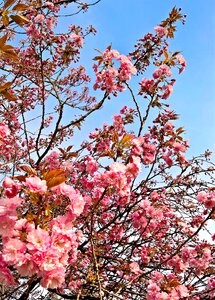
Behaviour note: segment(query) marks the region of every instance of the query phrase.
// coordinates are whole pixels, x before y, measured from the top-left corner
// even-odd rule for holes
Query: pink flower
[[[14,232],[14,226],[17,218],[17,214],[16,209],[21,203],[21,199],[17,197],[14,197],[14,198],[7,199],[9,198],[0,199],[0,234],[3,236],[12,236]]]
[[[48,8],[52,10],[54,7],[54,3],[50,2],[51,1],[46,1],[45,4]]]
[[[38,251],[34,253],[34,260],[38,265],[40,270],[43,272],[46,271],[44,272],[50,271],[56,268],[57,267],[61,267],[62,265],[60,261],[61,257],[62,257],[62,253],[58,252],[56,248],[50,248],[46,251],[41,253],[42,252]],[[65,263],[67,263],[68,259],[67,260],[66,258]],[[37,259],[35,259],[36,258],[37,256]]]
[[[103,53],[103,59],[106,61],[112,60],[114,58],[118,60],[120,59],[120,53],[116,50],[112,49],[114,50],[105,49],[105,51]]]
[[[210,193],[212,194],[209,194],[207,199],[204,204],[207,209],[213,209],[215,206],[215,193]]]
[[[98,165],[95,159],[91,157],[88,157],[86,163],[86,171],[91,175],[93,175],[98,169]]]
[[[167,84],[169,85],[164,85],[162,88],[163,92],[164,92],[162,96],[161,97],[162,99],[166,99],[172,94],[173,90],[173,85],[171,84]]]
[[[0,284],[4,286],[4,285],[7,286],[13,286],[15,285],[15,281],[12,274],[11,275],[11,271],[6,267],[0,267]]]
[[[41,180],[40,178],[35,176],[36,177],[32,177],[26,178],[25,184],[27,188],[29,188],[30,191],[33,192],[41,194],[45,193],[47,191],[47,187],[46,182],[45,180]]]
[[[147,165],[148,164],[152,163],[154,161],[156,152],[156,146],[155,148],[154,144],[144,144],[143,147],[143,163]]]
[[[31,36],[37,39],[40,37],[40,33],[35,24],[30,24],[27,28],[26,26],[26,31],[27,35]]]
[[[158,191],[154,191],[150,193],[150,197],[152,200],[154,202],[160,199],[160,195],[156,192]]]
[[[49,169],[60,169],[59,154],[55,151],[51,152],[47,157],[46,155],[45,162],[49,167]]]
[[[159,37],[162,37],[168,34],[168,30],[164,27],[160,26],[156,26],[155,28],[154,26],[154,29],[156,33]]]
[[[127,164],[126,168],[126,170],[127,168],[126,173],[130,174],[134,177],[135,177],[140,173],[141,169],[141,164],[140,157],[134,156],[132,156],[130,161],[131,162]]]
[[[43,23],[43,22],[45,18],[45,16],[41,14],[38,14],[35,18],[35,20],[34,18],[35,23]]]
[[[101,60],[98,64],[94,64],[93,68],[95,73],[97,77],[94,86],[95,90],[99,88],[102,90],[106,90],[109,93],[117,94],[117,91],[121,92],[126,89],[124,81],[131,79],[131,75],[136,75],[136,69],[132,63],[130,57],[124,55],[120,55],[118,51],[106,49],[103,53]],[[120,65],[118,68],[114,67],[113,59],[120,61]],[[98,70],[102,60],[104,64],[104,68],[101,68],[101,71]]]
[[[179,286],[175,287],[175,291],[176,291],[179,297],[179,299],[181,299],[185,297],[188,297],[189,295],[189,293],[187,287],[183,285],[177,285]]]
[[[180,152],[185,152],[187,148],[185,146],[178,142],[174,142],[173,145],[173,149],[177,152],[182,151]]]
[[[69,212],[69,218],[71,217],[78,216],[82,213],[85,205],[85,201],[84,199],[78,190],[75,189],[71,186],[64,183],[62,183],[56,188],[55,189],[57,192],[62,194],[70,199]]]
[[[61,287],[61,286],[64,282],[65,278],[65,269],[62,267],[57,267],[59,268],[54,268],[53,270],[46,272],[41,281],[42,282],[40,282],[43,287],[49,289],[47,288],[53,289]]]
[[[120,53],[116,50],[112,49],[114,50],[111,50],[111,54],[113,58],[118,59],[120,58]]]
[[[37,229],[30,231],[27,236],[27,242],[28,240],[27,248],[30,250],[37,250],[44,251],[48,249],[51,243],[51,239],[48,232],[47,231],[40,228],[37,228]]]
[[[139,136],[141,137],[135,138],[132,140],[133,149],[132,147],[132,154],[135,155],[141,155],[143,153],[143,149],[142,146],[145,141],[144,137]]]
[[[163,274],[157,271],[154,271],[151,276],[151,278],[155,281],[159,281],[163,280],[164,276]]]
[[[0,218],[0,235],[2,235],[4,237],[9,237],[13,235],[14,231],[14,227],[16,219],[16,217],[12,216],[11,217],[8,213],[8,215],[1,215]]]
[[[147,292],[146,299],[149,300],[160,300],[161,298],[159,297],[160,293],[160,288],[154,281],[150,280],[149,279],[149,283],[147,288]]]
[[[207,209],[211,209],[215,207],[215,194],[214,192],[208,193],[204,192],[206,191],[202,191],[198,193],[197,198],[198,201],[204,204]]]
[[[136,274],[138,274],[140,270],[139,265],[137,262],[132,262],[132,264],[131,262],[129,266],[131,271],[132,272]]]
[[[14,182],[11,178],[7,177],[5,177],[3,181],[2,187],[3,186],[5,188],[12,188],[15,183]]]
[[[178,154],[178,160],[182,165],[183,166],[187,165],[188,163],[187,159],[186,158],[183,154],[179,153]]]
[[[3,255],[4,261],[10,264],[16,264],[23,260],[24,258],[24,253],[26,249],[26,245],[23,242],[16,238],[11,238],[4,244],[3,249]]]
[[[180,273],[184,272],[187,269],[188,265],[187,263],[184,263],[182,259],[177,255],[176,254],[173,258],[168,261],[168,265],[171,266],[173,266],[175,270],[175,272]]]
[[[3,139],[9,135],[10,135],[10,130],[8,126],[3,122],[1,122],[0,125],[0,139]]]
[[[211,298],[211,299],[215,297],[215,278],[214,276],[208,279],[207,289],[210,290],[209,294]]]
[[[22,218],[24,219],[21,219],[17,220],[15,225],[14,228],[17,231],[23,231],[27,233],[33,230],[35,230],[35,228],[34,223],[31,222],[26,219]]]
[[[174,126],[175,127],[172,123],[171,121],[167,121],[164,127],[165,131],[169,131],[173,130]]]
[[[187,64],[186,61],[182,55],[177,55],[176,57],[179,64],[181,64],[181,68],[179,69],[179,73],[182,73],[184,70]]]
[[[120,61],[121,63],[119,72],[119,76],[120,80],[129,80],[131,79],[131,75],[135,75],[136,73],[136,69],[132,63],[129,57],[128,57],[124,55],[120,55]]]
[[[54,24],[54,19],[52,18],[47,18],[46,23],[47,28],[50,30],[51,30]],[[49,126],[52,120],[52,116],[50,116],[45,120],[45,124],[43,124],[47,127]]]
[[[37,271],[38,270],[34,263],[31,255],[27,253],[23,259],[17,264],[17,269],[20,275],[26,276],[30,276],[34,275]]]
[[[204,191],[202,191],[198,193],[197,198],[199,202],[204,203],[207,199],[207,193]]]
[[[21,189],[21,185],[16,183],[10,178],[9,177],[5,177],[2,185],[3,185],[4,189],[5,187],[6,189],[5,193],[8,198],[12,198],[16,196],[18,191]]]
[[[71,247],[71,243],[69,238],[65,235],[62,233],[56,233],[54,234],[53,234],[51,238],[52,240],[52,247],[56,249],[58,253],[59,252],[64,253],[66,249],[67,250],[69,251]]]
[[[139,84],[140,84],[141,88],[140,92],[139,93],[141,96],[144,92],[145,93],[151,94],[154,93],[156,88],[154,80],[150,79],[143,78]]]
[[[73,189],[73,191],[69,194],[70,204],[69,209],[70,207],[70,212],[76,216],[78,216],[83,212],[85,204],[85,200],[84,199],[81,195],[78,190]]]
[[[83,47],[83,44],[84,42],[82,37],[76,34],[72,34],[71,33],[70,38],[73,39],[73,43],[74,42],[76,46],[81,47]]]
[[[155,70],[153,74],[153,78],[156,79],[164,75],[168,76],[168,77],[172,76],[172,73],[169,67],[168,66],[163,64],[164,65],[162,65],[157,69]]]
[[[126,167],[123,163],[119,162],[115,162],[111,165],[110,165],[109,169],[114,172],[116,173],[120,173],[119,174],[124,172],[126,171]]]
[[[168,166],[169,167],[171,167],[173,163],[173,161],[171,157],[172,153],[170,150],[168,153],[167,151],[167,153],[162,155],[162,157]]]
[[[0,201],[0,215],[10,211],[10,216],[14,215],[15,217],[16,215],[16,208],[21,204],[22,200],[22,199],[18,197],[14,197],[9,199],[7,198],[1,198]]]

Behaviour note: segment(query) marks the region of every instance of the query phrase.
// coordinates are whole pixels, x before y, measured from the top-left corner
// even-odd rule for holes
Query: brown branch
[[[48,289],[49,292],[55,293],[55,294],[60,296],[65,299],[70,299],[75,300],[79,299],[80,300],[100,300],[100,298],[88,295],[81,295],[83,296],[79,295],[81,296],[77,295],[70,295],[62,293],[61,293],[56,289]]]
[[[54,132],[50,141],[49,144],[46,149],[43,153],[38,159],[36,163],[36,165],[38,165],[46,155],[49,151],[51,148],[55,138],[58,133],[66,129],[81,123],[83,121],[91,114],[95,111],[102,107],[103,104],[105,100],[108,96],[108,94],[105,94],[103,98],[94,108],[84,115],[80,117],[80,118],[70,122],[70,123],[64,126],[59,127],[63,114],[63,108],[61,108],[58,120],[57,120]]]
[[[31,279],[28,284],[28,287],[24,292],[19,299],[20,300],[27,300],[31,291],[33,290],[35,286],[39,283],[40,279],[33,280]]]

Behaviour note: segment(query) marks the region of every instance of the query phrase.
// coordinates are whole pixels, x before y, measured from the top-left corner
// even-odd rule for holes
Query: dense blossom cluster
[[[116,95],[117,91],[121,92],[126,89],[125,85],[125,81],[130,80],[132,76],[136,74],[136,70],[129,57],[121,54],[120,55],[118,51],[106,49],[103,53],[99,60],[99,64],[94,64],[94,69],[96,76],[96,82],[94,85],[95,90],[99,88],[109,93],[113,93]],[[114,67],[113,58],[120,63],[118,68]],[[101,67],[101,70],[98,68]],[[102,66],[99,65],[102,64]]]
[[[78,242],[80,236],[80,232],[75,232],[73,227],[71,221],[81,214],[83,210],[85,202],[80,193],[70,186],[63,183],[54,189],[56,195],[63,195],[69,198],[70,202],[67,208],[67,214],[53,219],[46,229],[35,227],[34,223],[24,218],[19,218],[16,210],[22,203],[23,199],[18,197],[2,198],[0,202],[1,212],[0,230],[4,243],[3,253],[2,257],[7,264],[16,267],[20,275],[25,276],[30,276],[37,274],[42,278],[41,283],[44,287],[51,288],[55,288],[63,284],[65,277],[66,265],[76,261]],[[25,185],[31,195],[44,195],[47,191],[46,181],[36,177],[26,178]],[[7,177],[3,184],[6,189],[6,196],[9,189],[18,185],[19,191],[21,188],[20,184],[15,185],[14,181]],[[8,279],[4,279],[6,285],[15,284],[13,278],[8,269],[3,264],[3,269],[9,274]],[[67,254],[72,252],[72,258]]]
[[[172,72],[169,67],[165,64],[162,64],[152,73],[153,79],[149,79],[143,78],[140,83],[140,90],[139,94],[142,95],[144,94],[149,95],[156,95],[162,99],[166,99],[170,97],[173,91],[173,87],[175,82],[175,79],[168,80],[167,78],[172,76]],[[179,64],[180,64],[179,73],[181,73],[184,69],[186,65],[186,61],[184,59],[182,55],[181,55],[176,58]]]
[[[185,155],[189,145],[183,136],[183,128],[176,126],[177,115],[170,108],[168,102],[176,80],[173,76],[173,66],[182,72],[186,66],[186,62],[180,52],[169,52],[167,38],[174,36],[175,22],[183,19],[179,9],[174,8],[167,19],[154,28],[155,34],[149,33],[138,41],[133,52],[128,55],[123,55],[109,47],[93,59],[97,62],[92,66],[96,77],[94,82],[87,73],[86,68],[79,64],[81,50],[85,47],[87,35],[96,32],[92,26],[84,30],[79,26],[70,25],[66,33],[58,34],[58,14],[62,6],[77,8],[73,15],[81,11],[85,11],[96,3],[75,1],[45,1],[41,7],[34,1],[13,1],[7,0],[2,9],[2,27],[7,33],[0,41],[0,62],[2,74],[0,78],[0,169],[2,179],[0,205],[0,291],[2,299],[51,299],[57,295],[66,299],[99,300],[103,299],[196,300],[215,299],[215,284],[213,259],[214,249],[211,241],[202,237],[205,229],[209,233],[208,222],[215,219],[215,199],[213,174],[214,165],[210,163],[208,150],[204,155],[188,160]],[[126,90],[132,107],[125,106],[113,116],[112,125],[105,122],[101,128],[96,128],[80,146],[70,145],[70,141],[86,119],[102,107],[106,100]],[[26,31],[26,40],[21,40],[15,52],[12,46],[5,45],[14,21]],[[154,67],[151,78],[138,77],[139,89],[136,93],[131,84],[133,75],[144,73],[150,65]],[[159,112],[149,127],[145,125],[154,106]],[[6,21],[16,10],[20,13],[10,22]],[[92,89],[99,90],[100,97],[91,96]],[[7,82],[8,71],[12,81]],[[6,59],[3,52],[9,50]],[[215,240],[215,235],[210,235],[211,240]]]

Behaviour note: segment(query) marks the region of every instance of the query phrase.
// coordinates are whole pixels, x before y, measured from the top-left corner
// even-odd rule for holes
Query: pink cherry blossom
[[[15,286],[16,284],[15,280],[9,268],[5,267],[0,267],[0,284],[3,286]]]
[[[87,160],[86,165],[87,163],[86,167],[86,171],[91,175],[93,175],[98,169],[98,165],[96,161],[96,160],[91,157],[88,157]]]
[[[33,223],[31,222],[30,222],[24,218],[17,220],[15,224],[14,229],[17,231],[23,231],[27,233],[35,229],[35,227]]]
[[[207,200],[207,193],[204,191],[202,191],[198,193],[197,198],[199,201],[203,203],[204,202]]]
[[[62,267],[57,267],[59,268],[55,268],[50,271],[46,272],[45,273],[43,276],[41,281],[40,282],[43,287],[49,289],[49,288],[51,289],[60,288],[64,282],[65,278],[65,269]]]
[[[4,237],[8,237],[13,236],[14,230],[14,226],[17,218],[14,216],[9,215],[11,214],[6,215],[8,214],[1,215],[0,213],[0,234]],[[8,211],[7,213],[11,212],[12,211]]]
[[[179,68],[179,73],[182,73],[187,65],[186,61],[182,55],[177,55],[176,57],[178,62],[181,66],[180,70]]]
[[[206,208],[211,209],[215,207],[215,194],[214,192],[208,193],[204,192],[206,191],[202,191],[198,193],[197,197],[198,201],[204,204]]]
[[[172,153],[173,152],[169,151],[168,152],[162,155],[162,157],[168,166],[169,167],[171,167],[173,165],[173,161],[172,157],[171,159]]]
[[[138,274],[140,270],[139,265],[137,262],[132,262],[132,264],[131,262],[129,266],[131,271],[132,272],[136,274]]]
[[[109,93],[114,93],[114,95],[125,90],[126,86],[124,85],[124,81],[131,79],[131,76],[136,74],[136,69],[132,63],[130,57],[124,55],[115,50],[106,49],[103,53],[102,58],[105,67],[100,71],[99,68],[100,63],[98,64],[94,64],[93,68],[96,75],[96,81],[94,85],[95,90],[99,88],[102,90],[106,90]],[[114,59],[120,62],[119,68],[114,67]]]
[[[12,198],[16,196],[18,192],[21,188],[21,184],[15,183],[11,178],[7,177],[5,177],[2,184],[4,188],[5,187],[6,188],[5,193],[8,198]]]
[[[25,184],[27,188],[29,188],[30,191],[33,192],[41,194],[45,193],[47,191],[47,187],[46,182],[45,180],[41,180],[40,178],[35,176],[36,177],[30,177],[26,178]]]
[[[45,4],[48,8],[52,10],[54,7],[54,3],[50,2],[51,1],[46,1]]]
[[[152,163],[154,160],[156,152],[156,147],[152,144],[144,144],[143,147],[143,163],[147,165],[148,164]]]
[[[32,255],[26,253],[24,257],[17,263],[17,269],[20,275],[27,276],[31,276],[38,272],[38,268],[37,267],[33,261]]]
[[[6,137],[10,135],[10,130],[8,126],[3,122],[1,122],[0,125],[0,139],[4,139]]]
[[[167,84],[169,85],[165,85],[162,87],[163,95],[161,97],[162,99],[166,99],[172,94],[173,90],[173,85],[171,84]]]
[[[214,276],[208,279],[207,289],[211,292],[209,292],[211,298],[213,299],[214,296],[215,298],[215,278]]]
[[[12,188],[15,183],[14,182],[11,178],[7,177],[5,177],[3,181],[2,186],[6,188]]]
[[[70,37],[73,41],[75,45],[79,47],[83,47],[83,44],[84,42],[82,37],[76,34],[71,34]]]
[[[167,65],[163,64],[164,65],[159,66],[159,68],[155,70],[153,74],[153,78],[156,79],[164,75],[169,76],[167,77],[172,76],[172,73],[170,69]]]
[[[140,173],[141,169],[141,161],[140,157],[134,156],[132,156],[130,160],[130,163],[127,164],[126,169],[127,169],[126,172],[127,174],[131,174],[134,178]]]
[[[36,228],[38,229],[31,230],[28,234],[27,237],[28,245],[27,243],[27,248],[30,250],[37,250],[44,251],[48,249],[51,243],[51,239],[48,232],[47,231],[40,228]]]
[[[187,147],[178,142],[174,142],[173,145],[174,150],[177,152],[182,151],[180,152],[185,152],[187,148]]]
[[[155,28],[154,26],[154,29],[157,35],[161,37],[165,36],[166,34],[167,36],[168,30],[164,27],[160,26],[156,26]]]
[[[167,121],[164,127],[166,131],[170,131],[174,129],[175,126],[171,123],[173,122]]]
[[[139,93],[141,96],[144,93],[153,94],[155,92],[156,88],[156,86],[154,80],[150,79],[143,78],[139,84],[140,84],[141,88],[140,92]]]
[[[24,257],[24,253],[26,250],[26,246],[23,242],[16,238],[11,238],[4,244],[3,255],[4,261],[8,263],[9,264],[17,264],[21,261],[22,261]]]
[[[76,216],[78,216],[83,212],[85,204],[85,200],[84,199],[78,191],[77,190],[74,194],[70,194],[69,197],[71,202],[69,208],[70,208],[70,212]]]
[[[45,16],[43,14],[39,14],[35,17],[34,22],[37,23],[43,23],[45,19]]]
[[[7,236],[9,237],[13,235],[14,231],[14,226],[17,219],[17,213],[16,209],[21,203],[21,199],[17,197],[14,197],[14,198],[7,199],[9,198],[0,199],[0,234],[3,236]]]
[[[173,293],[175,294],[175,298],[177,293],[177,295],[179,300],[181,299],[189,296],[189,293],[187,287],[183,285],[177,285],[179,286],[175,287],[173,292],[171,292],[171,296],[173,297]]]

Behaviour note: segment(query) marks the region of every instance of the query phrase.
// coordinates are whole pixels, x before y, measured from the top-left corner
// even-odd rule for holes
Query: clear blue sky
[[[153,31],[153,27],[166,17],[173,6],[181,7],[183,12],[187,15],[187,21],[184,26],[179,24],[175,39],[170,41],[170,48],[172,51],[181,50],[188,63],[186,71],[178,78],[174,91],[170,101],[173,109],[180,114],[179,126],[184,125],[186,132],[186,138],[190,140],[191,149],[188,151],[191,156],[201,153],[207,148],[215,150],[215,0],[209,0],[205,1],[171,0],[102,0],[99,4],[91,8],[87,14],[82,14],[68,18],[67,22],[86,25],[93,24],[98,31],[96,37],[90,39],[86,42],[87,50],[84,54],[82,62],[87,63],[91,57],[96,55],[94,48],[98,48],[103,51],[106,46],[112,43],[112,48],[119,50],[121,53],[126,54],[131,51],[136,40],[148,32]],[[118,112],[112,110],[114,103],[118,110],[127,102],[123,102],[112,102],[111,108],[106,107],[105,113],[99,115],[95,118],[100,125],[106,119],[109,123],[112,112]],[[93,130],[95,117],[90,120]]]

